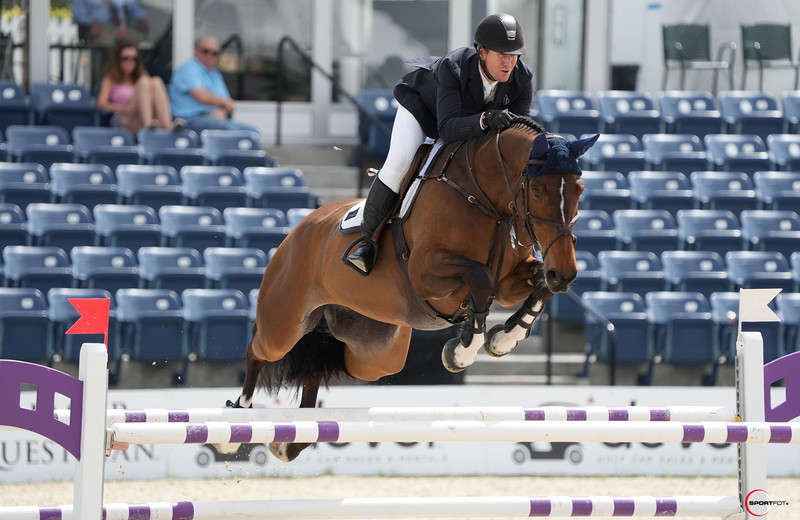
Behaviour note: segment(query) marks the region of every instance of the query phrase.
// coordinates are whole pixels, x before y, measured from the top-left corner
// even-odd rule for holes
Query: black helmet
[[[524,33],[522,27],[514,17],[508,14],[501,13],[490,15],[484,18],[477,26],[474,37],[474,44],[478,47],[484,47],[490,50],[503,54],[509,54],[520,55],[526,53]]]

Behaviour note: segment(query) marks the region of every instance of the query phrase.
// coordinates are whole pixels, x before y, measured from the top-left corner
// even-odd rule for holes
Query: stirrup
[[[369,275],[377,262],[379,245],[366,235],[362,235],[352,242],[345,250],[341,258],[341,261],[360,275],[365,277]],[[373,253],[372,264],[366,272],[362,270],[349,259],[351,252],[356,246],[365,241],[371,242],[373,246]]]

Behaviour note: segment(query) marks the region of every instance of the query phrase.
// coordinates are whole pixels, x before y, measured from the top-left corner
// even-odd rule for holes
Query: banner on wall
[[[108,480],[126,479],[288,477],[316,476],[321,474],[360,476],[380,475],[415,476],[450,475],[631,475],[734,476],[737,472],[737,452],[735,444],[536,442],[450,442],[423,442],[419,443],[319,443],[308,448],[292,463],[284,463],[271,456],[265,444],[246,444],[233,455],[221,454],[211,444],[131,446],[128,451],[115,451],[106,461],[105,473]],[[318,407],[420,406],[617,406],[640,405],[658,407],[684,405],[735,406],[735,394],[733,388],[619,387],[455,386],[340,386],[321,391]],[[0,435],[0,482],[32,482],[73,479],[74,464],[72,456],[50,440],[33,433],[21,431],[2,431]],[[108,407],[130,409],[153,408],[207,408],[216,402],[222,405],[239,394],[239,388],[215,389],[110,390]],[[800,445],[772,445],[768,447],[767,471],[769,476],[794,476],[800,474]],[[294,407],[289,393],[272,398],[258,393],[255,406],[270,407]],[[33,400],[33,393],[23,393],[23,399]]]

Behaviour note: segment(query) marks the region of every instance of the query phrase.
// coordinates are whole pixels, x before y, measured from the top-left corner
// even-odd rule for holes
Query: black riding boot
[[[376,177],[368,193],[363,213],[361,228],[363,235],[356,251],[347,257],[347,263],[363,276],[367,276],[371,271],[377,258],[377,245],[372,239],[378,229],[390,216],[397,202],[399,195],[394,192]]]

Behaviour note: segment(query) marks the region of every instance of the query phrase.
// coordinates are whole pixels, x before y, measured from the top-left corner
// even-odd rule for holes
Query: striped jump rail
[[[258,443],[287,442],[517,442],[658,442],[693,443],[784,443],[800,444],[800,423],[728,422],[705,422],[691,423],[669,422],[625,422],[513,421],[422,421],[404,422],[390,421],[380,422],[297,421],[293,422],[201,423],[138,423],[114,424],[110,429],[110,449],[123,449],[129,444]]]
[[[217,502],[170,502],[138,504],[106,504],[103,509],[105,520],[216,520],[223,518],[235,518],[239,520],[287,519],[296,520],[314,519],[401,518],[451,518],[502,517],[519,518],[542,517],[590,517],[594,516],[629,517],[711,517],[727,518],[741,511],[737,497],[727,496],[694,497],[690,496],[605,496],[565,497],[531,496],[510,496],[506,497],[438,497],[374,498]],[[72,505],[46,507],[32,506],[0,508],[0,520],[72,520]]]

